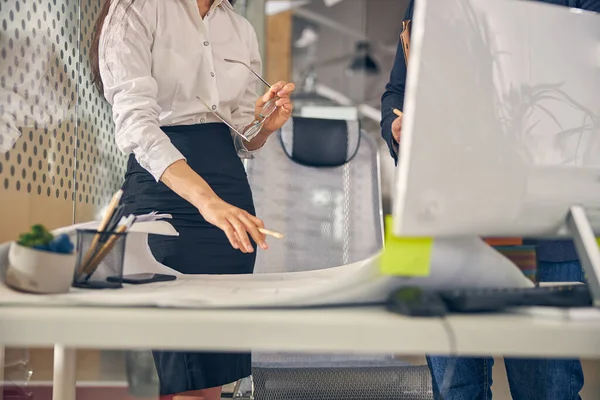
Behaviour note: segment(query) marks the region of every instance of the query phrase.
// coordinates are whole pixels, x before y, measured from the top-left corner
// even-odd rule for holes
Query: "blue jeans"
[[[579,393],[583,387],[584,379],[580,361],[576,359],[517,359],[505,358],[506,371],[513,400],[571,400],[580,399]],[[492,398],[491,390],[493,358],[467,358],[428,356],[427,361],[432,375],[434,398],[446,400],[487,400]],[[538,282],[584,282],[584,275],[579,261],[556,263],[538,262]],[[451,367],[454,362],[454,372],[449,382],[443,383],[444,375],[447,367]],[[447,393],[440,393],[443,384],[447,385]]]

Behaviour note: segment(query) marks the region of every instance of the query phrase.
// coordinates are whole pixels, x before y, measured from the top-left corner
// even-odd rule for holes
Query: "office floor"
[[[77,394],[77,400],[156,400],[159,396],[135,397],[130,394],[127,387],[123,352],[100,352],[93,350],[81,350],[78,356],[78,376],[79,382]],[[28,386],[18,385],[33,396],[26,400],[51,400],[52,358],[52,352],[48,349],[35,349],[30,351],[30,360],[27,369],[33,372]],[[582,400],[595,400],[600,398],[600,360],[584,360],[584,367],[586,383],[582,395]],[[510,396],[504,366],[501,359],[497,359],[493,377],[494,381],[493,390],[495,399],[504,400],[511,400]],[[21,381],[23,377],[23,371],[18,369],[7,370],[6,381]],[[425,360],[421,357],[402,357],[402,359],[414,364],[423,364]],[[25,400],[25,397],[13,397],[5,396],[5,399]],[[225,391],[231,393],[232,387],[228,387]],[[11,388],[7,386],[4,390],[8,393]]]

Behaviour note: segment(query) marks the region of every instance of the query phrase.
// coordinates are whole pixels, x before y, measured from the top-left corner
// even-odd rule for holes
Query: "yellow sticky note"
[[[599,247],[600,247],[600,238],[597,237],[596,240]]]
[[[385,220],[385,247],[381,259],[381,272],[386,275],[405,276],[428,276],[430,271],[431,254],[433,245],[433,238],[417,238],[397,237],[392,234],[393,220],[391,216],[387,216]]]

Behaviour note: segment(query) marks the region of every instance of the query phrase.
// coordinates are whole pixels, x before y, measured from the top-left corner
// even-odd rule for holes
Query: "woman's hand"
[[[263,221],[243,210],[227,203],[215,195],[214,197],[209,200],[204,202],[198,209],[205,220],[223,230],[233,247],[245,253],[252,253],[254,249],[250,242],[248,234],[252,237],[254,241],[264,250],[268,248],[265,235],[259,232],[260,228],[264,229],[264,225]]]
[[[295,85],[292,83],[288,83],[281,81],[272,86],[262,97],[257,100],[255,110],[255,119],[260,120],[260,112],[265,103],[274,98],[279,97],[276,101],[277,109],[264,121],[263,130],[270,134],[276,131],[282,127],[292,115],[293,107],[290,97],[291,93],[295,90]]]
[[[220,199],[203,178],[191,169],[185,160],[178,160],[169,166],[161,177],[161,181],[180,196],[195,206],[206,221],[216,226],[224,231],[233,247],[249,254],[254,251],[249,239],[248,233],[262,249],[267,249],[266,237],[257,230],[264,227],[264,223],[259,219],[242,210],[227,203]]]

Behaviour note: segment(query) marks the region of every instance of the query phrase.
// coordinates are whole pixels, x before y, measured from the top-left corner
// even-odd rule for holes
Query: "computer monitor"
[[[410,54],[394,208],[394,233],[399,236],[508,236],[545,237],[572,236],[585,272],[594,304],[600,308],[600,253],[595,237],[600,230],[600,15],[562,7],[520,0],[418,0],[414,12]]]
[[[568,234],[565,224],[570,208],[575,205],[582,206],[595,232],[600,232],[600,14],[522,0],[418,0],[414,13],[402,134],[394,206],[394,233],[399,236],[458,236],[463,235],[544,237]]]

